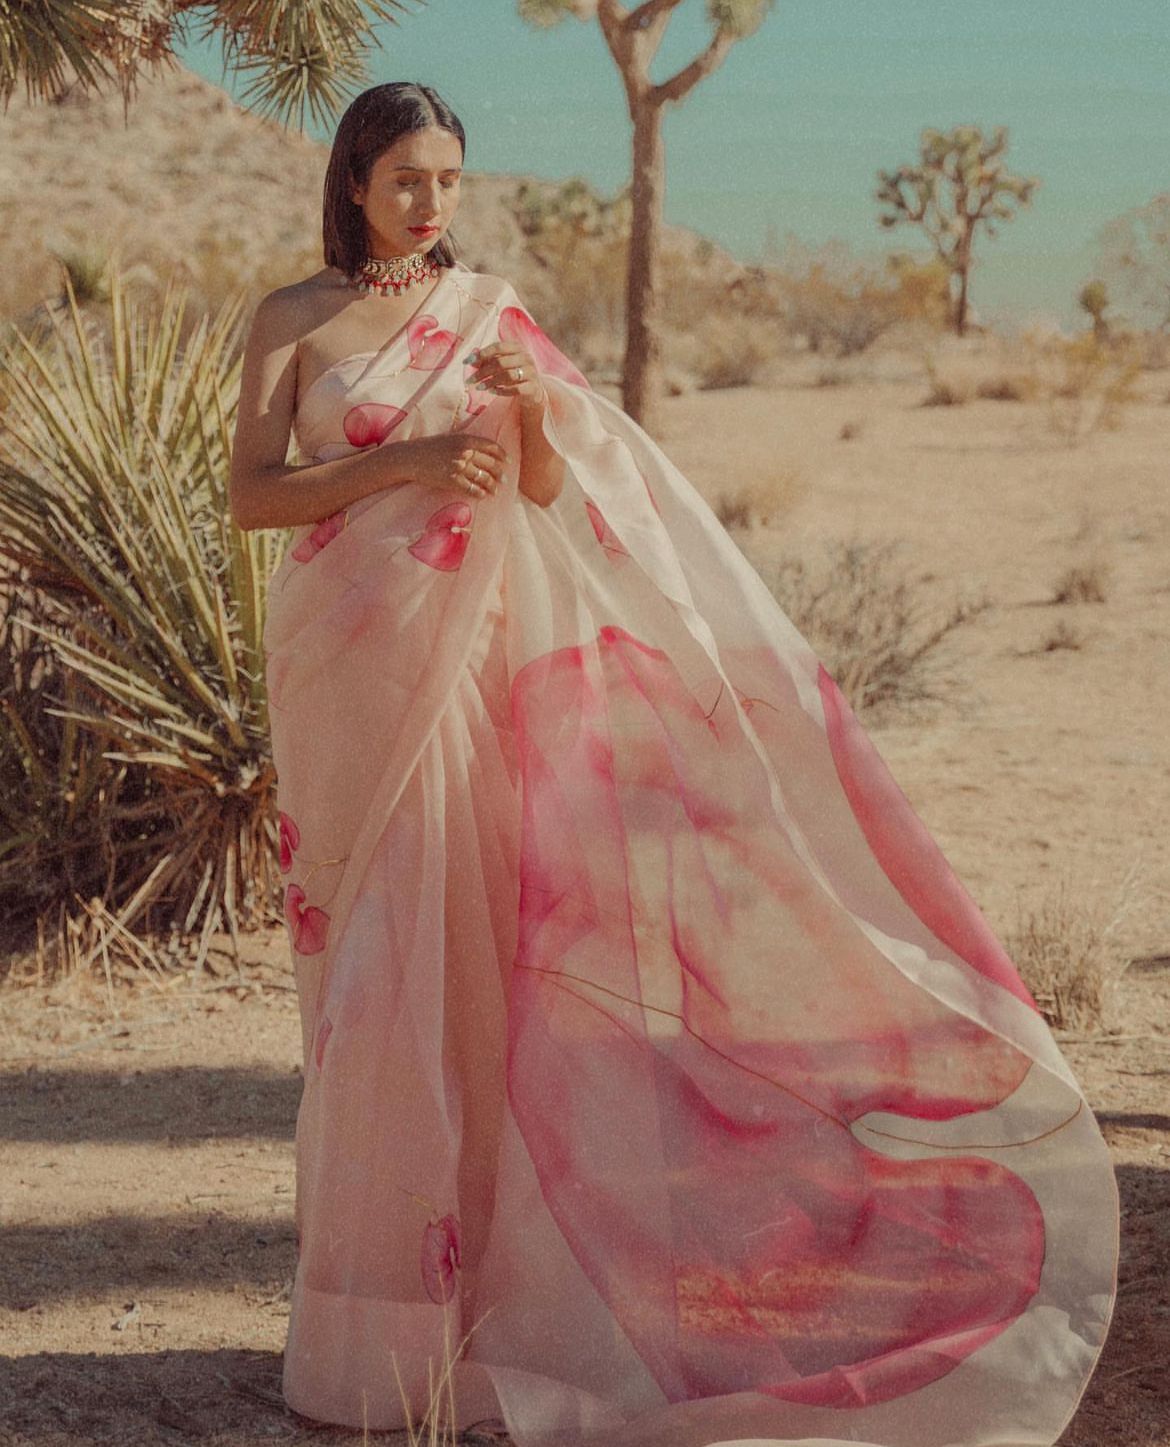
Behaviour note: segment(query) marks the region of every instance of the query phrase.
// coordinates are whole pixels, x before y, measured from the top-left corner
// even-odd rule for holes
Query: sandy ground
[[[1166,620],[1170,583],[1167,378],[1159,374],[1121,428],[1069,448],[1046,430],[1039,406],[984,401],[949,409],[917,409],[922,383],[903,377],[819,389],[793,384],[678,397],[665,404],[662,444],[709,498],[764,464],[796,475],[790,510],[773,526],[736,537],[762,569],[775,554],[833,537],[900,538],[907,567],[942,601],[987,589],[995,606],[950,639],[945,699],[874,730],[875,743],[999,933],[1062,880],[1113,913],[1127,873],[1132,883],[1115,938],[1124,970],[1106,1035],[1064,1042],[1114,1152],[1124,1209],[1121,1285],[1112,1337],[1063,1447],[1170,1447],[1170,933],[1167,927],[1170,675]],[[295,1256],[292,1216],[294,1119],[301,1085],[299,1028],[283,934],[251,939],[243,985],[218,955],[215,974],[107,989],[103,979],[0,989],[0,1197],[5,1245],[0,1283],[0,1442],[5,1446],[360,1441],[361,1433],[313,1426],[287,1411],[279,1396],[280,1363]],[[1063,567],[1093,554],[1109,565],[1105,603],[1051,605],[1052,584]],[[1081,647],[1046,650],[1041,646],[1061,617],[1080,630]],[[861,436],[840,441],[841,424],[860,419]]]

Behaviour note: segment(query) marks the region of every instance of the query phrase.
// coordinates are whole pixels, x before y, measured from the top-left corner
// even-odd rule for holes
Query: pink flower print
[[[589,383],[584,376],[521,307],[507,307],[501,310],[497,332],[501,341],[517,343],[531,353],[541,371],[548,372],[576,385],[589,389]]]
[[[519,936],[509,997],[508,1099],[560,1232],[663,1389],[697,1398],[752,1386],[782,1400],[844,1409],[913,1392],[944,1375],[1019,1318],[1037,1292],[1046,1249],[1043,1213],[1025,1180],[977,1153],[896,1159],[867,1146],[856,1124],[871,1110],[909,1118],[894,1134],[914,1137],[914,1120],[941,1121],[996,1108],[1015,1093],[1030,1063],[1013,1045],[908,983],[823,896],[772,814],[765,772],[738,726],[717,737],[691,683],[667,653],[610,624],[592,640],[534,657],[514,677],[510,694],[526,826],[519,870]],[[900,838],[912,828],[866,756],[859,728],[830,697],[825,709],[842,778],[892,868],[903,851],[898,883],[933,905],[932,917],[973,938],[924,849]],[[642,921],[660,921],[662,1002],[701,1051],[649,1030],[643,1009]],[[664,1143],[663,1159],[644,1175],[626,1125],[647,1089],[652,1103],[640,1118]],[[653,871],[630,862],[630,826],[656,845]]]
[[[293,558],[300,562],[307,562],[326,546],[345,527],[346,517],[346,509],[342,509],[317,523],[313,530],[300,541],[292,551]]]
[[[291,883],[286,890],[284,909],[285,918],[292,932],[294,949],[299,954],[310,955],[324,951],[329,919],[328,914],[319,908],[305,905],[306,896],[303,887]]]
[[[325,1015],[318,1030],[315,1045],[315,1059],[318,1069],[322,1068],[325,1047],[333,1029],[333,1022]]]
[[[455,1291],[455,1272],[461,1265],[460,1227],[456,1217],[450,1213],[439,1220],[429,1222],[423,1231],[421,1253],[421,1274],[426,1291],[431,1300],[440,1304],[450,1300]]]
[[[489,406],[487,401],[478,401],[473,398],[471,393],[467,390],[464,394],[463,406],[465,411],[464,417],[454,425],[453,430],[463,430]]]
[[[879,865],[912,910],[938,938],[976,970],[1034,1009],[1038,1007],[1006,952],[911,805],[828,670],[818,664],[818,682],[825,718],[825,728],[836,771],[853,813]]]
[[[609,526],[600,510],[592,500],[586,499],[585,506],[598,541],[611,557],[611,561],[616,561],[613,555],[628,555],[628,551]]]
[[[279,815],[280,846],[279,859],[280,873],[288,873],[291,869],[293,861],[293,854],[300,844],[300,835],[298,826],[286,812],[280,810]]]
[[[359,448],[381,444],[389,435],[407,417],[407,412],[400,408],[383,403],[368,402],[356,405],[346,411],[343,421],[343,429],[348,442]]]
[[[457,501],[440,508],[427,519],[424,532],[408,549],[413,556],[437,569],[447,571],[457,569],[462,562],[470,536],[471,508],[467,502]]]
[[[459,335],[447,330],[437,330],[438,324],[437,317],[427,313],[410,324],[406,334],[411,358],[410,366],[419,369],[436,370],[445,366],[450,362],[463,340]]]

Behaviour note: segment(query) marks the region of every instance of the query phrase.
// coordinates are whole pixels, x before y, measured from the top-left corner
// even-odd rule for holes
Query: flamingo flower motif
[[[407,340],[411,359],[410,366],[417,369],[436,370],[446,366],[452,359],[464,340],[458,334],[438,328],[438,318],[428,313],[414,320],[407,330]]]
[[[431,1300],[440,1304],[450,1300],[455,1290],[455,1273],[461,1266],[461,1245],[459,1221],[456,1216],[449,1214],[438,1220],[432,1219],[423,1230],[420,1263],[424,1286]]]
[[[343,429],[347,440],[355,447],[362,448],[381,444],[406,418],[407,412],[403,409],[392,405],[374,402],[365,402],[349,408],[343,419]]]
[[[330,915],[318,907],[306,905],[306,893],[300,885],[290,884],[285,892],[284,914],[293,936],[293,946],[297,953],[304,955],[317,954],[324,950]]]
[[[279,867],[281,873],[289,873],[292,867],[294,853],[300,844],[300,831],[294,820],[285,811],[279,811]]]
[[[598,541],[610,556],[611,562],[616,562],[618,556],[628,556],[628,551],[610,527],[597,505],[592,500],[586,499],[585,506]]]
[[[501,341],[516,343],[530,352],[540,370],[559,377],[575,385],[589,389],[588,381],[569,359],[555,345],[524,309],[517,307],[506,307],[501,310],[498,325],[498,336]]]
[[[453,429],[457,431],[464,430],[488,407],[488,402],[475,400],[469,391],[464,391],[462,404],[465,414],[455,425]]]
[[[472,510],[468,502],[458,501],[441,507],[427,519],[423,533],[407,548],[411,554],[431,567],[446,571],[457,569],[463,561],[471,531]]]
[[[342,509],[321,520],[292,550],[292,557],[299,562],[308,562],[342,531],[346,523],[346,509]]]
[[[602,626],[595,639],[532,658],[513,679],[512,710],[528,828],[520,868],[519,938],[509,1010],[508,1096],[561,1233],[664,1390],[714,1396],[743,1386],[803,1405],[842,1408],[898,1398],[942,1377],[1019,1319],[1039,1290],[1047,1234],[1042,1209],[1024,1178],[977,1146],[903,1158],[876,1151],[861,1134],[870,1111],[906,1118],[894,1134],[912,1141],[915,1121],[943,1122],[997,1110],[1015,1094],[1031,1063],[1015,1046],[926,991],[916,991],[806,880],[806,871],[774,818],[763,767],[741,727],[717,737],[687,678],[667,653],[614,624]],[[845,798],[829,794],[836,850],[868,843],[895,890],[939,938],[976,969],[1022,998],[1022,988],[827,675],[819,677],[828,739],[792,740],[802,767],[838,772]],[[647,1179],[633,1164],[624,1122],[648,1079],[664,1157]],[[642,944],[629,925],[635,913],[662,923],[652,1006],[642,997]],[[700,1050],[647,1028],[647,1008],[676,1021]],[[832,957],[845,985],[828,1008],[824,999],[823,959]],[[661,863],[654,871],[630,865],[629,838]],[[587,1111],[593,1127],[584,1141],[573,1128]],[[555,1082],[562,1108],[548,1110],[549,1082]],[[760,990],[783,967],[782,987]],[[846,832],[852,813],[866,840]],[[669,1223],[686,1222],[685,1244]]]

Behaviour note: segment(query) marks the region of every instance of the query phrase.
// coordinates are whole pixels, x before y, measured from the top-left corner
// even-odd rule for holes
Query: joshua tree
[[[55,0],[51,3],[0,3],[0,98],[6,106],[21,79],[30,99],[48,99],[73,82],[86,90],[117,80],[127,110],[140,69],[158,70],[174,63],[173,46],[192,35],[201,40],[217,32],[224,43],[226,68],[251,77],[243,98],[254,101],[255,111],[304,128],[306,107],[316,121],[326,123],[340,111],[347,87],[368,81],[365,54],[377,44],[370,22],[396,20],[406,9],[406,0],[268,0],[262,4],[238,0]]]
[[[1115,295],[1135,321],[1163,332],[1170,330],[1170,192],[1162,192],[1144,205],[1108,223],[1099,235],[1100,255],[1098,270],[1109,278]]]
[[[518,0],[521,17],[537,26],[550,26],[568,17],[597,22],[622,79],[632,122],[632,218],[626,292],[627,329],[622,401],[629,416],[652,428],[652,415],[660,390],[658,329],[656,324],[657,276],[665,177],[662,113],[666,104],[677,104],[722,63],[734,43],[756,32],[775,0],[706,0],[708,20],[713,28],[708,44],[695,58],[661,83],[650,80],[649,69],[672,17],[683,0],[646,0],[629,10],[617,0]]]
[[[1097,278],[1085,284],[1078,296],[1078,304],[1091,317],[1094,335],[1098,341],[1104,342],[1109,337],[1109,323],[1104,314],[1110,304],[1107,287],[1104,281]]]
[[[989,142],[978,127],[963,124],[947,134],[928,128],[921,133],[921,161],[915,165],[902,165],[896,172],[878,171],[879,186],[874,199],[894,209],[879,216],[879,224],[887,229],[905,221],[923,226],[948,270],[959,277],[959,293],[953,304],[953,324],[958,335],[964,335],[968,308],[968,293],[974,233],[981,222],[991,237],[996,234],[991,219],[1010,220],[1015,215],[1013,204],[1028,205],[1040,180],[1015,176],[1004,170],[1001,158],[1007,146],[1007,128],[999,126]]]

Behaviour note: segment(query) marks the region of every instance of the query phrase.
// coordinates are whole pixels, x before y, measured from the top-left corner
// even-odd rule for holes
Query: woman
[[[394,1427],[426,1404],[427,1364],[467,1337],[453,1374],[458,1424],[499,1417],[519,1447],[809,1441],[904,1447],[1053,1443],[1070,1417],[1102,1345],[1114,1294],[1117,1212],[1111,1165],[1091,1113],[1010,960],[905,799],[829,675],[685,477],[546,337],[507,281],[457,263],[448,234],[458,203],[464,129],[431,88],[395,83],[359,95],[340,122],[325,183],[325,268],[260,303],[246,349],[231,492],[241,527],[295,527],[270,589],[265,642],[289,930],[303,1025],[305,1084],[296,1126],[298,1259],[284,1369],[285,1398],[307,1417],[353,1426]],[[300,453],[285,464],[290,425]]]

